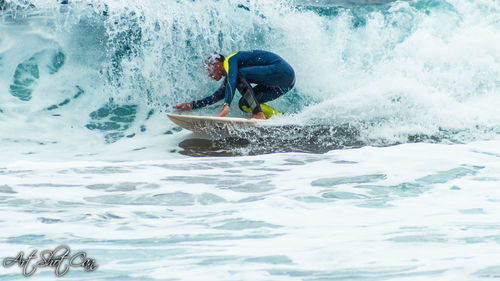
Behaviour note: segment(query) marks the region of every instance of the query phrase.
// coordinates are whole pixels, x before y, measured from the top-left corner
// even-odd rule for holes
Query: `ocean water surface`
[[[59,280],[488,280],[500,277],[500,54],[500,4],[497,0],[343,1],[196,0],[192,1],[96,0],[82,1],[0,0],[0,260],[18,255],[69,245],[73,254],[82,250],[99,265],[94,272],[74,267]],[[175,126],[167,117],[172,105],[205,97],[219,86],[199,67],[206,55],[216,50],[225,54],[248,49],[265,49],[279,54],[293,66],[298,78],[294,89],[270,105],[285,113],[268,126],[232,131],[232,137],[201,137]],[[25,280],[21,267],[0,267],[0,280]],[[39,268],[31,280],[57,279],[53,268]],[[187,114],[214,115],[220,111],[219,104]],[[234,105],[229,116],[246,117]]]

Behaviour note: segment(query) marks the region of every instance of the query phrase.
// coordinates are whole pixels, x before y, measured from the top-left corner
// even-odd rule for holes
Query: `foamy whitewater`
[[[51,268],[39,268],[31,280],[463,280],[487,280],[500,277],[500,2],[496,0],[348,1],[197,0],[193,1],[111,0],[61,1],[0,0],[0,260],[17,256],[19,252],[51,250],[62,244],[70,247],[73,254],[82,250],[99,265],[93,272],[76,266],[60,279]],[[198,137],[170,122],[165,114],[173,112],[172,105],[208,96],[220,85],[210,80],[201,66],[206,56],[216,50],[225,54],[248,49],[262,49],[278,53],[294,67],[297,77],[295,89],[269,104],[287,114],[275,118],[272,126],[234,132],[233,137],[214,140]],[[0,266],[0,280],[26,280],[20,266]],[[216,115],[222,107],[218,104],[187,114]],[[232,105],[230,117],[247,117]]]

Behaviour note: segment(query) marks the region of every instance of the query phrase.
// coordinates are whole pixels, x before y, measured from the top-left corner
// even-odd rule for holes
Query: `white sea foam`
[[[103,280],[144,279],[163,280],[167,279],[196,280],[203,276],[205,280],[263,279],[294,280],[324,278],[418,280],[465,280],[486,278],[496,274],[498,266],[498,222],[500,194],[497,189],[500,167],[498,142],[482,142],[465,145],[409,144],[382,148],[366,147],[358,149],[332,151],[323,155],[286,153],[282,154],[228,158],[185,158],[168,160],[132,162],[15,162],[5,166],[1,172],[2,214],[0,222],[4,234],[1,243],[4,255],[13,255],[29,248],[48,248],[61,243],[69,244],[74,250],[86,250],[99,264],[98,271],[84,274],[75,269],[65,278]],[[20,275],[18,268],[2,269],[2,274]],[[51,272],[43,269],[40,278],[50,279]]]

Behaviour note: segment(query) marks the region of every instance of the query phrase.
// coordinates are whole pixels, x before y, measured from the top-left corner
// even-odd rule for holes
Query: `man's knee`
[[[250,89],[252,88],[249,82],[243,77],[238,77],[237,84],[237,89],[242,93],[250,88]]]

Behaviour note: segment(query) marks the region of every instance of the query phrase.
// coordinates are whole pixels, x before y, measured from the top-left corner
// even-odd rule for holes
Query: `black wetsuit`
[[[254,114],[262,111],[260,107],[260,103],[264,103],[275,99],[287,92],[294,86],[295,80],[295,76],[293,68],[284,60],[276,54],[270,52],[257,50],[251,51],[240,51],[229,56],[224,60],[224,65],[227,75],[222,86],[212,95],[197,101],[193,101],[193,108],[198,108],[213,104],[223,99],[225,100],[225,104],[230,105],[233,99],[236,88],[243,96],[239,101],[239,107],[243,110],[243,106],[250,108]],[[257,84],[253,89],[249,83]]]

